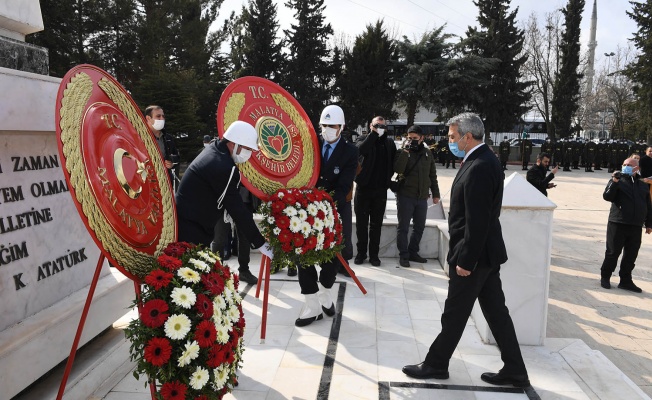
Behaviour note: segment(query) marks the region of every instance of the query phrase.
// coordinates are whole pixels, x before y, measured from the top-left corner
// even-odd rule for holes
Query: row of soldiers
[[[607,168],[610,173],[619,168],[623,161],[633,154],[645,155],[647,145],[642,141],[629,145],[625,139],[613,139],[597,143],[579,138],[562,138],[554,142],[549,137],[541,147],[541,151],[552,155],[551,165],[562,166],[564,171],[569,171],[583,167],[586,172]],[[519,148],[519,156],[523,170],[527,170],[533,150],[533,146],[530,140],[526,138],[521,141]],[[504,169],[505,169],[511,150],[509,141],[506,136],[499,146],[499,156]]]

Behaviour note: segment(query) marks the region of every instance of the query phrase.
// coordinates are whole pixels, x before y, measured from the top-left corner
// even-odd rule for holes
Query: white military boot
[[[313,294],[305,295],[305,303],[299,318],[295,322],[295,326],[301,327],[309,325],[313,322],[319,320],[323,318],[322,312],[320,307],[320,303],[318,298],[318,294]]]
[[[331,289],[325,287],[319,282],[319,291],[317,295],[323,311],[326,315],[331,317],[335,315],[336,310],[334,304],[331,294]]]

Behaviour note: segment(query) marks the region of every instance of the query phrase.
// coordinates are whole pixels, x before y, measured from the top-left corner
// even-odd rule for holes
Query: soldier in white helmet
[[[352,228],[352,210],[350,200],[347,202],[347,195],[352,187],[358,164],[358,151],[356,146],[347,142],[341,135],[345,124],[344,113],[338,105],[329,105],[322,111],[320,119],[321,135],[319,140],[321,157],[320,175],[316,186],[332,193],[343,224],[344,248],[342,252],[343,259],[350,260],[353,256],[353,249],[351,240]],[[322,311],[329,316],[335,316],[335,308],[331,295],[330,290],[335,281],[337,273],[346,271],[337,258],[321,265],[321,270],[318,275],[315,265],[297,269],[301,292],[305,297],[305,304],[299,317],[295,322],[295,326],[305,326],[323,318]]]
[[[218,217],[223,217],[224,210],[233,220],[236,226],[246,237],[251,244],[251,248],[258,249],[264,254],[272,258],[271,248],[259,231],[254,221],[252,212],[245,205],[239,193],[240,173],[238,165],[247,162],[252,153],[259,150],[257,144],[258,135],[254,127],[244,121],[235,121],[229,127],[221,140],[214,142],[195,158],[185,172],[176,195],[178,222],[178,240],[203,245],[208,247],[213,239],[215,227]],[[246,265],[246,269],[240,269],[240,280],[254,284],[256,279]]]

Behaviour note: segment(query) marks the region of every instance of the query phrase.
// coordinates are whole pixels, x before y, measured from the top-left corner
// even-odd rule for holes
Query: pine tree
[[[276,36],[279,26],[277,19],[277,5],[271,0],[249,0],[248,9],[242,14],[244,25],[242,41],[242,69],[236,72],[236,77],[247,76],[256,76],[273,80],[278,79],[279,73],[282,69],[282,43]]]
[[[527,91],[530,84],[522,79],[521,68],[528,58],[523,52],[524,32],[517,28],[515,20],[518,9],[509,13],[510,0],[477,0],[473,2],[479,9],[478,21],[480,28],[469,28],[466,35],[465,50],[468,54],[498,61],[494,68],[489,69],[484,77],[488,84],[480,88],[481,98],[470,104],[471,110],[476,112],[484,118],[487,138],[491,132],[505,131],[512,128],[527,110],[526,104],[530,96]]]
[[[565,18],[564,27],[560,44],[561,56],[559,72],[556,76],[553,89],[552,110],[552,121],[555,136],[564,137],[571,135],[571,128],[572,118],[579,108],[580,90],[580,81],[584,75],[579,72],[580,52],[580,25],[585,4],[585,0],[569,0],[562,12]]]
[[[304,109],[316,127],[319,120],[320,114],[325,105],[331,102],[331,87],[334,76],[332,72],[330,52],[327,46],[327,42],[333,31],[330,24],[326,23],[323,14],[325,8],[323,0],[290,0],[285,4],[295,11],[296,24],[291,24],[291,29],[283,31],[287,38],[287,48],[289,52],[289,59],[285,69],[282,84],[294,96]]]
[[[343,60],[344,68],[335,85],[343,108],[346,112],[347,120],[351,128],[360,125],[367,125],[375,115],[380,115],[388,119],[395,119],[396,113],[393,108],[396,97],[396,91],[394,87],[394,69],[397,59],[396,46],[387,34],[382,21],[378,20],[374,25],[367,25],[365,32],[356,37],[354,45],[350,51],[345,49],[343,53]]]
[[[651,143],[652,137],[652,0],[648,0],[641,3],[634,1],[629,1],[632,6],[632,11],[626,13],[638,24],[638,29],[633,35],[632,41],[639,53],[635,61],[628,65],[625,71],[626,75],[634,82],[634,90],[636,97],[636,103],[635,108],[641,120],[640,126],[643,127],[648,143]]]

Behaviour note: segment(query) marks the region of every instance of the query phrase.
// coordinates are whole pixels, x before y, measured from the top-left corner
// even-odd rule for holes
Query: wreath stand
[[[91,304],[105,258],[104,254],[101,251],[100,254],[93,278],[90,285],[89,290],[76,333],[66,365],[60,386],[57,395],[56,400],[62,400],[66,387],[67,381],[69,377],[76,354],[86,320]],[[134,286],[139,313],[142,305],[140,284],[137,281],[132,279]],[[156,382],[152,379],[150,382],[150,389],[152,400],[155,400],[156,390]]]
[[[270,278],[271,260],[267,255],[263,255],[261,262],[258,279],[256,290],[256,298],[259,298],[261,286],[261,282],[263,279],[263,271],[264,273],[264,286],[263,305],[261,327],[261,343],[265,343],[268,304],[269,286]],[[346,261],[339,252],[337,256],[339,260],[345,268],[360,290],[364,295],[368,294],[366,290]]]

